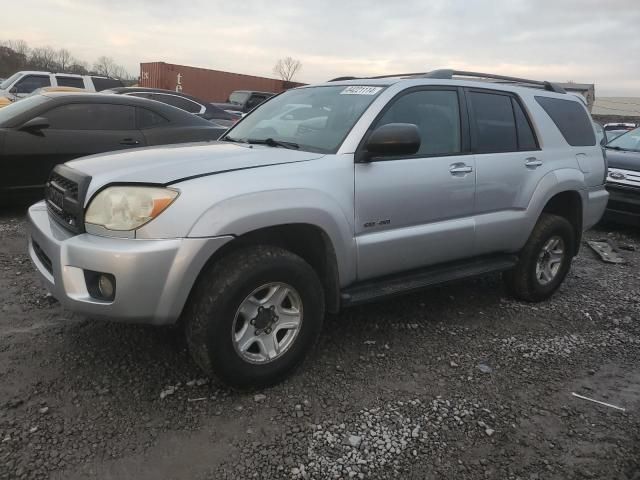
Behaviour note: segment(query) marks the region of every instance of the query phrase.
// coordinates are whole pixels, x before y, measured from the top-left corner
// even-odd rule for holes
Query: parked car
[[[605,130],[604,132],[606,136],[607,142],[608,143],[612,141],[620,136],[625,134],[631,130],[625,129],[615,129],[613,130]]]
[[[605,161],[585,104],[554,84],[478,73],[441,70],[415,76],[331,82],[289,90],[261,105],[213,144],[147,149],[77,160],[56,167],[48,183],[46,200],[29,208],[29,254],[47,288],[69,309],[95,317],[164,325],[182,321],[192,356],[204,371],[237,388],[259,387],[282,380],[310,352],[321,331],[325,313],[461,278],[491,272],[504,272],[506,289],[517,298],[534,302],[549,298],[562,283],[580,246],[582,232],[599,221],[607,202]],[[312,116],[281,132],[282,120],[293,104],[313,109]],[[511,83],[463,80],[463,76],[494,78]]]
[[[144,146],[213,140],[217,139],[225,129],[173,107],[161,103],[139,98],[91,93],[48,93],[27,98],[12,104],[0,110],[0,156],[3,172],[0,178],[0,195],[3,199],[10,198],[24,191],[28,192],[44,186],[53,167],[70,159],[93,154]]]
[[[190,95],[169,90],[138,87],[124,87],[109,89],[104,93],[113,93],[134,96],[158,101],[181,109],[227,128],[231,127],[238,121],[237,117],[226,112],[220,108]]]
[[[8,98],[14,100],[26,97],[34,91],[40,88],[53,86],[56,87],[73,87],[95,92],[111,88],[124,86],[121,80],[103,76],[87,75],[83,76],[74,74],[56,73],[37,71],[19,71],[0,84],[0,95]]]
[[[213,103],[213,105],[228,111],[235,111],[243,113],[247,113],[274,95],[274,93],[253,91],[238,90],[231,93],[227,103]]]
[[[607,142],[609,142],[629,131],[639,126],[634,123],[608,123],[603,126],[607,138]]]
[[[69,93],[94,93],[82,88],[70,87],[63,87],[57,86],[55,87],[43,87],[36,90],[29,95],[30,96],[48,93],[64,92]]]
[[[14,102],[9,98],[4,96],[0,96],[0,108],[2,108]]]
[[[605,215],[605,219],[615,222],[636,226],[640,226],[640,128],[636,128],[615,139],[606,145],[608,167],[607,186],[610,196]]]

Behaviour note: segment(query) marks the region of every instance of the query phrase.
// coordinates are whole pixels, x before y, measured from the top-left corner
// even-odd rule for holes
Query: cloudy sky
[[[191,0],[20,0],[4,4],[0,40],[24,39],[32,46],[65,47],[82,60],[91,62],[100,55],[109,55],[137,75],[140,62],[162,61],[272,77],[272,68],[278,58],[290,55],[302,61],[303,68],[296,80],[311,83],[342,75],[368,75],[429,70],[440,67],[451,67],[561,81],[596,83],[596,94],[602,96],[640,96],[640,0],[271,0],[267,1]]]

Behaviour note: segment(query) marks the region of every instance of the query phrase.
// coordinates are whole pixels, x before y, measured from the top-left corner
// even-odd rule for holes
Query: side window
[[[442,155],[458,153],[461,151],[461,137],[459,103],[457,92],[452,90],[425,90],[412,92],[398,98],[384,114],[376,124],[376,128],[391,123],[407,123],[414,124],[419,128],[421,139],[421,145],[417,155]]]
[[[92,81],[96,91],[99,92],[108,89],[120,87],[124,87],[122,81],[116,79],[96,77],[92,77]]]
[[[54,108],[43,115],[49,120],[51,129],[76,130],[135,130],[135,108],[127,105],[95,104],[69,104]]]
[[[201,105],[190,100],[185,98],[173,95],[163,94],[152,94],[148,97],[157,101],[174,106],[190,113],[198,114],[202,109]]]
[[[58,86],[65,87],[71,87],[84,89],[84,82],[82,78],[78,77],[56,76],[56,79]]]
[[[476,142],[477,153],[494,153],[516,151],[518,150],[516,125],[510,96],[498,94],[472,91],[467,94],[472,106],[472,122],[475,122]]]
[[[28,75],[19,80],[15,85],[19,93],[25,94],[26,93],[31,93],[35,90],[40,88],[47,87],[51,85],[49,75]]]
[[[516,99],[512,98],[512,103],[516,121],[518,142],[519,150],[526,151],[537,150],[538,148],[537,142],[531,126],[520,104]]]
[[[245,109],[250,110],[251,110],[256,107],[262,103],[266,100],[266,97],[262,96],[253,96],[247,101]]]
[[[535,96],[536,100],[550,117],[556,125],[569,145],[574,146],[592,146],[596,144],[596,139],[593,127],[585,108],[580,102],[549,97]]]
[[[145,108],[138,108],[139,128],[143,129],[152,128],[162,125],[167,124],[168,120],[156,113],[152,111]]]

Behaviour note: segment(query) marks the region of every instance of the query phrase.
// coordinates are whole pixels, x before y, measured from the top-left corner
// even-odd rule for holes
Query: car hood
[[[610,149],[606,149],[607,162],[609,167],[635,171],[640,171],[640,152],[634,151],[621,151]]]
[[[226,142],[207,142],[144,148],[126,151],[95,155],[68,162],[68,166],[92,177],[92,190],[109,183],[145,183],[166,185],[194,178],[232,171],[312,160],[323,156],[322,154],[256,145],[242,145]]]

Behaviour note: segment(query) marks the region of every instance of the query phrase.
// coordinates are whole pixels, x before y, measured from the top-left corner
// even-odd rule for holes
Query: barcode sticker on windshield
[[[378,93],[383,87],[365,86],[349,86],[344,89],[340,94],[349,95],[374,95]]]

